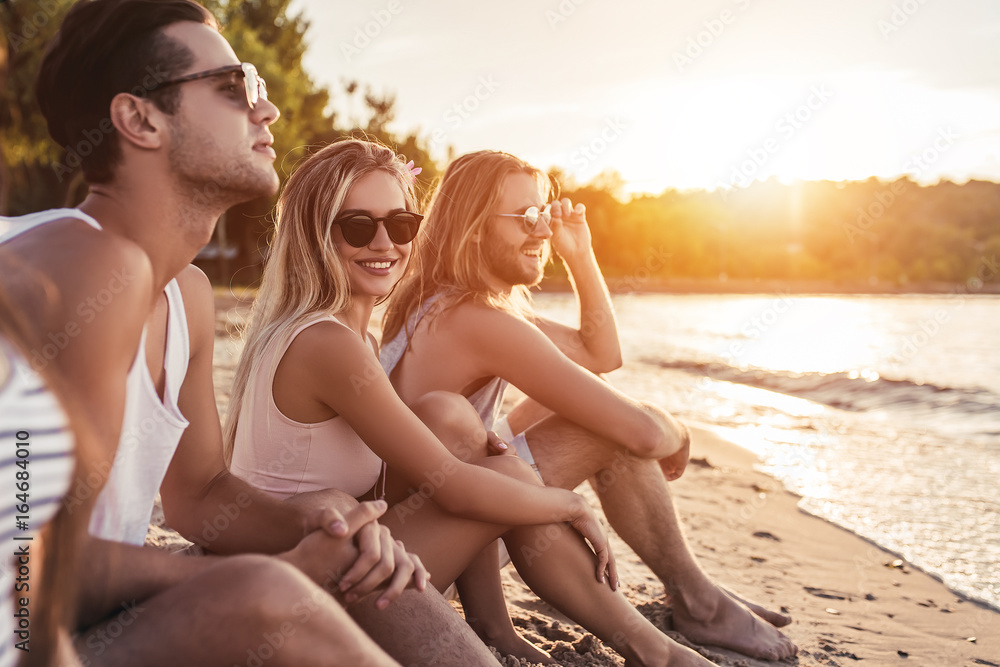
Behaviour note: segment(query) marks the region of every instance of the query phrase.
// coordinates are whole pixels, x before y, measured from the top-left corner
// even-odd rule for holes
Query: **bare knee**
[[[275,658],[281,657],[277,664],[302,664],[295,661],[308,656],[333,638],[335,624],[346,615],[332,597],[291,564],[275,558],[252,555],[229,557],[227,577],[239,583],[228,603],[248,645],[275,648]]]
[[[487,455],[486,444],[486,431],[478,414],[466,398],[456,393],[440,391],[435,391],[424,395],[411,404],[410,408],[456,457],[464,461],[470,461]]]
[[[617,448],[614,452],[613,457],[607,462],[589,478],[590,486],[600,495],[619,484],[634,485],[637,479],[646,474],[654,474],[658,477],[662,477],[657,460],[640,457],[622,448]]]
[[[686,426],[660,407],[649,403],[642,403],[644,418],[642,422],[643,426],[635,442],[625,443],[632,452],[645,458],[658,459],[672,454],[690,445],[690,433]]]
[[[348,494],[338,489],[329,488],[321,490],[301,493],[287,498],[284,502],[300,507],[307,511],[312,511],[332,508],[342,513],[346,513],[357,507],[358,501]]]
[[[518,456],[510,455],[503,455],[501,456],[492,456],[477,461],[477,465],[488,468],[495,471],[523,482],[530,483],[541,486],[542,482],[531,466]]]

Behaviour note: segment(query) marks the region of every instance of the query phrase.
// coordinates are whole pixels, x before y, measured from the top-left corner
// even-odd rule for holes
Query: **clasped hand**
[[[344,515],[331,508],[316,511],[310,518],[310,525],[316,527],[294,549],[286,554],[286,558],[322,586],[349,604],[364,597],[379,588],[383,589],[376,602],[376,608],[384,609],[411,584],[421,591],[425,589],[430,576],[417,555],[406,552],[403,543],[393,539],[388,528],[379,524],[377,520],[387,509],[386,501],[368,501],[360,504]]]

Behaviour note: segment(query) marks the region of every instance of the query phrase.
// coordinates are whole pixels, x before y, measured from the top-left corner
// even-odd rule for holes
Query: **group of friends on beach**
[[[796,647],[777,629],[792,619],[740,598],[705,576],[685,540],[667,483],[684,473],[691,438],[685,426],[661,408],[623,395],[601,377],[622,364],[610,296],[593,252],[584,206],[561,198],[544,172],[503,151],[478,151],[451,161],[422,211],[414,190],[416,166],[380,143],[351,137],[321,148],[297,166],[280,193],[262,281],[254,303],[223,426],[213,388],[214,300],[211,284],[191,263],[228,207],[278,192],[270,127],[280,115],[254,65],[240,62],[209,12],[191,0],[84,0],[72,7],[42,59],[36,94],[53,139],[70,148],[110,125],[81,161],[90,192],[79,206],[0,220],[0,429],[3,536],[24,555],[3,565],[0,665],[497,665],[493,652],[548,664],[552,657],[518,635],[506,609],[499,569],[508,558],[531,590],[635,665],[711,665],[707,659],[658,630],[624,597],[604,522],[575,488],[589,479],[609,524],[664,583],[674,629],[692,641],[775,661],[795,654]],[[552,252],[565,264],[579,304],[580,326],[558,324],[533,311],[528,289],[539,282]],[[203,553],[185,557],[143,546],[157,493],[167,522]],[[509,382],[528,397],[503,415],[502,398]],[[376,305],[386,302],[380,346],[369,331]],[[441,594],[454,583],[461,599],[464,619]],[[30,587],[18,585],[18,570],[30,569]]]

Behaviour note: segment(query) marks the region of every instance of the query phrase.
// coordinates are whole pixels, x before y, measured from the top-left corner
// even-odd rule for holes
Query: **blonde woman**
[[[585,500],[571,491],[544,487],[529,466],[511,453],[488,456],[486,432],[473,407],[459,395],[435,393],[406,405],[399,398],[379,365],[376,347],[368,328],[375,304],[386,298],[405,271],[416,244],[419,225],[410,169],[391,150],[369,141],[347,140],[324,148],[302,164],[290,179],[279,201],[275,236],[237,370],[225,436],[233,473],[276,495],[308,503],[311,497],[340,500],[341,507],[370,497],[384,497],[391,507],[381,521],[423,562],[439,590],[447,587],[500,536],[522,578],[536,593],[624,655],[630,664],[709,665],[703,658],[671,641],[639,614],[617,590],[618,579],[606,532]],[[346,591],[355,583],[348,572],[340,585]]]

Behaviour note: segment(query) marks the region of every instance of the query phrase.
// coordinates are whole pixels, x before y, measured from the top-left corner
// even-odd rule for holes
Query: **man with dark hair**
[[[254,66],[240,62],[205,8],[187,0],[83,0],[71,9],[45,57],[38,78],[38,98],[53,138],[79,156],[91,190],[79,208],[44,211],[17,219],[0,219],[0,271],[16,306],[32,324],[29,357],[36,367],[49,365],[88,419],[99,451],[81,453],[81,467],[69,493],[68,508],[89,517],[89,534],[80,558],[79,650],[86,664],[145,665],[265,663],[270,665],[383,664],[427,662],[434,664],[495,664],[492,656],[428,583],[425,569],[377,523],[385,503],[359,503],[336,492],[316,494],[311,503],[280,502],[233,477],[223,464],[221,432],[212,383],[214,306],[211,284],[190,261],[210,239],[217,218],[232,205],[277,191],[270,125],[280,116]],[[217,554],[264,553],[278,557],[180,558],[142,547],[157,490],[168,522],[186,537]],[[356,627],[337,601],[358,598],[347,610],[383,649]]]
[[[662,581],[673,604],[673,627],[694,642],[731,648],[756,657],[779,659],[795,654],[795,647],[776,627],[790,623],[790,618],[741,600],[713,583],[699,566],[684,538],[666,481],[680,477],[687,463],[690,441],[688,429],[660,407],[628,397],[598,376],[621,366],[620,344],[610,296],[593,252],[584,208],[565,199],[549,202],[551,187],[545,174],[510,154],[481,150],[458,158],[448,166],[423,223],[424,238],[411,273],[400,282],[389,302],[383,330],[382,363],[403,400],[409,403],[432,391],[458,392],[468,397],[487,426],[515,445],[517,454],[533,465],[546,485],[572,489],[589,479],[612,526]],[[527,288],[540,282],[551,248],[559,254],[572,281],[579,307],[579,328],[556,323],[532,311]],[[503,418],[499,411],[508,381],[529,396]]]

